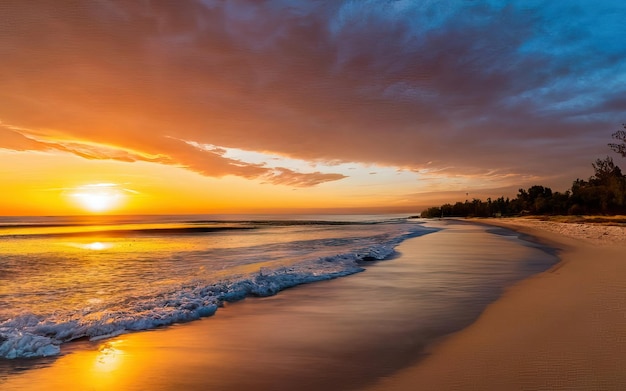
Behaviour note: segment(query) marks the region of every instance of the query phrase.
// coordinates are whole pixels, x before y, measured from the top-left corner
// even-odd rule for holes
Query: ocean
[[[351,318],[350,331],[369,318],[377,324],[366,331],[370,338],[379,332],[388,337],[403,335],[419,348],[470,323],[511,284],[530,275],[546,270],[559,260],[554,252],[512,231],[451,220],[430,221],[397,215],[235,216],[170,216],[50,217],[0,217],[0,360],[4,360],[60,356],[72,341],[104,341],[133,331],[148,330],[209,317],[225,305],[249,297],[281,297],[280,291],[297,285],[342,277],[361,272],[365,278],[346,277],[345,281],[353,281],[350,296],[326,291],[327,297],[315,304],[317,317],[301,324],[339,322],[330,313],[339,314],[343,322]],[[415,257],[408,259],[396,250],[411,241]],[[295,303],[283,303],[278,307],[265,303],[267,310],[276,312]],[[283,313],[282,324],[291,322]]]
[[[212,315],[225,301],[233,301],[249,296],[268,296],[295,285],[343,276],[364,270],[363,262],[384,259],[393,253],[395,246],[407,238],[422,235],[433,230],[399,217],[363,216],[116,216],[107,218],[89,217],[3,218],[0,223],[0,357],[9,358],[58,355],[61,343],[81,338],[102,339],[130,331],[144,330]]]

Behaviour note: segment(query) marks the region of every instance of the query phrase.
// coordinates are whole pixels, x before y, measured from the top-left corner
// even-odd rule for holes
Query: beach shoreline
[[[624,301],[626,293],[620,278],[626,275],[620,256],[626,248],[622,241],[623,229],[585,227],[583,238],[580,227],[524,219],[452,220],[444,219],[441,233],[408,240],[400,245],[398,259],[380,262],[368,273],[360,273],[351,277],[300,286],[275,296],[227,304],[212,318],[155,330],[129,334],[98,342],[80,341],[69,345],[60,357],[43,361],[39,368],[31,368],[0,383],[4,388],[13,390],[50,389],[81,389],[88,385],[94,389],[207,389],[293,389],[296,385],[301,389],[383,390],[584,389],[620,389],[626,382]],[[411,329],[412,322],[423,322],[423,314],[394,300],[406,297],[408,291],[400,291],[392,297],[389,289],[403,283],[407,289],[421,279],[414,273],[444,254],[460,260],[469,247],[481,258],[488,245],[502,254],[513,255],[503,249],[516,240],[510,231],[497,232],[499,226],[512,231],[527,243],[514,249],[541,257],[557,252],[561,259],[546,271],[506,286],[504,293],[494,293],[480,311],[466,319],[464,325],[448,331],[424,344]],[[372,305],[365,300],[371,292],[385,293],[377,307],[378,315],[372,317]],[[342,316],[332,315],[322,306],[329,301]],[[479,244],[472,232],[490,233]],[[388,315],[406,314],[392,322]],[[592,262],[597,254],[602,262]]]
[[[550,270],[526,279],[512,286],[496,301],[488,306],[481,316],[467,328],[446,337],[431,347],[425,359],[380,381],[368,390],[411,390],[418,389],[441,390],[586,390],[590,389],[617,390],[626,389],[626,286],[626,265],[624,254],[626,250],[626,228],[593,224],[571,224],[520,218],[472,219],[474,223],[506,228],[530,236],[557,249],[562,260]]]
[[[24,369],[8,375],[1,388],[8,390],[79,389],[161,390],[198,389],[242,390],[251,388],[272,390],[317,389],[349,390],[362,389],[424,358],[424,348],[441,336],[465,328],[512,283],[550,267],[558,260],[542,246],[519,241],[511,231],[494,232],[486,227],[462,221],[432,221],[427,226],[439,227],[437,232],[406,240],[397,247],[398,257],[368,265],[366,272],[343,278],[298,286],[274,296],[229,303],[210,318],[151,331],[126,334],[100,341],[81,341],[64,345],[61,356],[42,361],[38,368],[24,362]]]

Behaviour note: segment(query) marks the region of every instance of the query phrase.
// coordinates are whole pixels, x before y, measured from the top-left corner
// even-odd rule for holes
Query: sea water
[[[224,302],[237,300],[248,296],[268,296],[295,285],[339,277],[363,271],[368,262],[389,258],[397,245],[409,238],[436,232],[436,228],[425,228],[420,221],[399,216],[120,216],[116,217],[0,217],[0,359],[58,355],[62,343],[86,337],[93,340],[107,338],[131,331],[144,330],[179,322],[185,322],[212,315]]]

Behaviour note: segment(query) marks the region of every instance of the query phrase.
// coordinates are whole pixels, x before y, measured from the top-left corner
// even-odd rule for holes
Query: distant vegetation
[[[527,189],[520,189],[516,197],[512,199],[501,197],[494,200],[488,197],[486,201],[478,199],[468,200],[430,208],[421,213],[421,217],[431,218],[438,217],[479,217],[529,215],[581,215],[586,214],[607,215],[626,214],[626,177],[610,156],[604,159],[597,159],[592,165],[596,173],[587,180],[577,179],[573,182],[571,189],[564,192],[553,192],[550,188],[539,185],[533,186]],[[610,148],[626,158],[626,123],[624,129],[613,134],[613,138],[621,142],[608,144]]]

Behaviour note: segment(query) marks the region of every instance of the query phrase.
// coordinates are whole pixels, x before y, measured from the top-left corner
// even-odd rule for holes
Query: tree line
[[[588,180],[576,179],[569,190],[562,192],[553,192],[551,188],[538,185],[534,185],[527,189],[520,189],[516,197],[512,199],[503,197],[495,199],[489,198],[485,201],[476,198],[453,204],[447,203],[438,207],[431,207],[421,213],[421,217],[431,218],[438,217],[481,217],[527,215],[573,215],[594,214],[607,215],[626,214],[626,177],[610,156],[603,159],[597,159],[592,165],[595,172]],[[626,123],[623,130],[619,130],[611,136],[621,143],[610,143],[609,148],[626,158]]]

